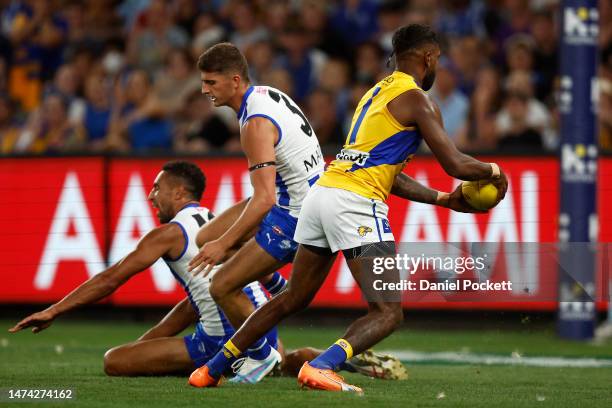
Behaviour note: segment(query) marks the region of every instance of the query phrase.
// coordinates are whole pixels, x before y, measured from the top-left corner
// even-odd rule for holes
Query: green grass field
[[[600,407],[612,405],[612,367],[598,368],[558,368],[504,365],[466,364],[434,362],[407,363],[410,377],[407,381],[392,381],[376,380],[353,374],[345,376],[352,382],[364,388],[365,395],[361,397],[346,394],[298,390],[294,378],[267,378],[260,384],[252,386],[227,384],[217,389],[195,389],[188,386],[185,378],[174,377],[154,378],[108,378],[102,372],[102,354],[110,347],[133,340],[150,326],[140,323],[56,322],[51,328],[36,336],[26,332],[11,335],[5,331],[15,322],[0,319],[0,326],[4,331],[0,336],[0,388],[72,388],[76,390],[76,401],[55,403],[45,402],[13,404],[19,407],[34,406],[129,407],[225,407],[238,406],[249,407],[300,406],[317,407],[404,406],[435,407]],[[486,331],[401,330],[376,347],[381,350],[409,350],[425,352],[447,351],[491,354],[509,357],[513,353],[526,357],[547,356],[561,356],[569,358],[595,358],[612,360],[612,344],[597,345],[557,340],[552,330]],[[342,334],[342,328],[314,328],[282,327],[281,336],[287,348],[310,346],[324,348]],[[10,405],[0,401],[0,407]]]

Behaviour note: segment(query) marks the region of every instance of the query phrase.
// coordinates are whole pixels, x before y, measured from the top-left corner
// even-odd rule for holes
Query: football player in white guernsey
[[[195,237],[201,225],[208,224],[213,218],[209,210],[199,204],[205,185],[204,175],[196,165],[188,162],[179,161],[166,164],[155,180],[149,198],[162,225],[144,236],[136,248],[119,262],[85,282],[60,301],[43,311],[30,315],[11,328],[9,332],[16,332],[29,327],[36,333],[48,328],[57,317],[80,306],[93,303],[111,294],[130,278],[151,266],[157,259],[162,258],[186,291],[187,297],[176,305],[159,323],[133,342],[112,348],[104,355],[104,370],[110,376],[140,376],[178,374],[183,375],[206,363],[235,332],[209,294],[210,277],[194,276],[188,272],[187,263],[197,251]],[[395,357],[369,352],[356,357],[341,368],[371,377],[393,379],[403,379],[407,377],[406,369]],[[284,375],[295,376],[304,362],[316,358],[322,351],[306,347],[285,354],[280,372]],[[266,296],[257,281],[245,286],[243,290],[256,308],[266,302]],[[283,353],[275,328],[266,335],[267,341]],[[227,228],[220,219],[215,219],[209,226],[219,237]],[[183,337],[175,337],[181,332],[196,322],[195,333]],[[273,286],[265,285],[271,293],[275,293]]]
[[[201,74],[202,92],[217,106],[228,106],[236,112],[240,125],[241,144],[247,159],[254,192],[251,198],[238,204],[229,211],[218,216],[232,226],[218,239],[205,225],[198,234],[197,243],[202,245],[199,253],[190,264],[195,274],[203,270],[205,275],[223,260],[232,247],[255,232],[253,237],[222,265],[211,281],[210,292],[235,328],[239,328],[255,309],[241,289],[245,284],[261,279],[293,260],[298,245],[293,239],[298,216],[305,196],[324,170],[324,161],[316,135],[299,107],[283,92],[267,86],[254,86],[250,83],[246,59],[232,43],[220,43],[210,48],[199,57],[198,66]],[[237,374],[247,382],[256,382],[268,372],[276,362],[273,350],[262,338],[247,351],[249,358]],[[189,380],[192,385],[199,386],[198,375],[210,375],[216,378],[221,376],[212,362],[209,372],[194,372]],[[252,349],[259,350],[260,357],[272,349],[272,356],[262,359],[252,355]],[[235,218],[236,209],[242,209],[240,216]],[[224,350],[230,359],[233,350]]]
[[[85,282],[61,300],[42,311],[28,316],[8,331],[16,332],[30,326],[35,334],[49,327],[58,316],[83,305],[94,303],[111,294],[130,278],[148,268],[161,257],[166,262],[175,277],[185,289],[187,297],[179,303],[155,326],[135,341],[109,350],[104,357],[104,370],[109,375],[121,376],[185,374],[202,365],[216,353],[234,332],[223,313],[217,306],[209,293],[210,277],[194,276],[188,271],[187,262],[199,251],[194,240],[199,228],[213,218],[209,210],[199,204],[205,185],[205,176],[196,164],[183,161],[168,162],[157,176],[148,198],[157,210],[157,215],[162,225],[147,233],[140,241],[135,249],[118,262]],[[245,295],[255,308],[266,302],[267,298],[258,281],[243,287]],[[229,227],[220,218],[211,226],[218,237]],[[266,336],[267,342],[277,348],[277,330],[271,330]],[[193,334],[183,337],[174,337],[195,322],[197,327]]]

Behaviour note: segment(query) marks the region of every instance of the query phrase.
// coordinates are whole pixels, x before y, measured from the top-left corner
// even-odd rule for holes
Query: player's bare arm
[[[173,257],[179,256],[184,244],[184,240],[181,229],[175,224],[168,224],[152,230],[142,238],[135,249],[114,265],[85,282],[61,300],[42,311],[30,315],[11,328],[9,332],[16,332],[28,327],[32,327],[32,332],[37,333],[49,327],[56,317],[78,307],[98,301],[111,294],[131,277],[149,267],[160,257],[166,255]]]
[[[265,216],[276,203],[276,188],[275,183],[276,173],[274,145],[279,137],[275,126],[268,119],[257,117],[248,121],[241,130],[241,142],[245,153],[247,157],[251,180],[254,190],[253,195],[246,205],[242,213],[236,221],[219,239],[206,243],[201,249],[191,269],[198,273],[201,269],[206,274],[226,257],[227,251],[241,241],[245,236],[253,231],[260,223]]]
[[[199,317],[188,298],[186,296],[182,301],[177,304],[159,323],[150,329],[139,338],[138,341],[167,337],[172,337],[178,334],[197,321]]]
[[[470,206],[465,200],[461,191],[460,184],[452,193],[442,192],[432,189],[423,185],[409,176],[403,173],[399,173],[394,180],[393,186],[391,190],[391,194],[395,195],[408,200],[445,207],[460,212],[485,212],[479,211]]]
[[[237,203],[220,214],[213,219],[202,226],[198,232],[196,239],[197,246],[201,248],[205,244],[221,237],[238,219],[244,210],[250,198],[250,197]],[[228,259],[247,241],[255,235],[257,228],[256,226],[252,231],[244,236],[241,241],[228,250],[225,257],[219,261],[224,262]],[[192,271],[202,264],[205,254],[199,251],[196,256],[189,261],[189,271]]]
[[[499,168],[495,169],[493,165],[479,161],[459,151],[444,130],[441,114],[438,107],[427,94],[420,90],[410,90],[400,95],[388,104],[389,111],[400,123],[406,126],[416,125],[425,141],[445,171],[452,177],[467,181],[489,179],[498,189],[498,201],[504,198],[507,188],[507,180],[505,175]],[[495,174],[497,170],[500,174]]]
[[[206,243],[217,239],[235,223],[246,206],[246,205],[250,198],[247,198],[235,204],[221,213],[201,227],[196,237],[196,243],[198,247],[202,247]]]

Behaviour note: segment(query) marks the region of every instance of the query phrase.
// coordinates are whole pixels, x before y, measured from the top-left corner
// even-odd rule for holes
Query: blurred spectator
[[[275,51],[271,42],[263,40],[255,43],[248,48],[246,55],[249,65],[249,77],[254,84],[266,84],[261,80],[263,73],[270,71],[273,67]]]
[[[304,100],[307,95],[316,83],[316,81],[327,58],[322,52],[309,47],[308,42],[304,28],[300,26],[290,24],[280,38],[283,47],[285,52],[278,60],[278,65],[288,71],[292,78],[295,99],[299,103]]]
[[[486,63],[486,55],[483,55],[483,44],[481,40],[474,36],[467,36],[451,41],[450,44],[449,55],[452,62],[458,71],[458,87],[467,97],[471,96],[477,79],[477,75],[482,66]]]
[[[599,81],[599,103],[598,110],[599,132],[599,143],[602,150],[612,151],[612,69],[611,69],[604,65],[601,70]]]
[[[194,33],[195,23],[198,17],[199,12],[198,1],[196,0],[175,0],[169,4],[171,4],[171,11],[174,16],[176,25],[182,29],[189,37],[193,37]]]
[[[200,78],[193,59],[187,49],[173,49],[168,54],[166,67],[157,77],[154,86],[152,95],[157,105],[158,113],[164,116],[171,117],[177,113],[183,106],[188,96],[196,91],[200,90]]]
[[[54,10],[50,1],[31,1],[31,10],[32,13],[30,23],[33,30],[28,34],[33,39],[34,45],[38,50],[40,57],[40,62],[44,68],[41,72],[43,80],[51,79],[54,75],[57,68],[62,64],[64,47],[67,43],[68,37],[68,24],[62,15]]]
[[[543,145],[541,129],[533,123],[533,119],[529,118],[529,105],[530,99],[528,95],[518,92],[511,92],[506,95],[503,109],[498,115],[497,123],[498,141],[497,148],[514,148],[529,149],[525,151],[533,152],[541,149]]]
[[[269,37],[276,37],[284,31],[285,27],[289,20],[291,12],[288,0],[269,0],[265,2],[265,7],[262,8],[265,27],[267,31],[266,39]]]
[[[300,8],[299,12],[300,22],[306,33],[308,46],[322,51],[327,55],[331,57],[349,58],[351,49],[347,47],[341,36],[332,26],[329,19],[327,3],[323,0],[303,0],[300,4]]]
[[[10,99],[8,95],[0,94],[0,154],[7,154],[11,153],[15,150],[15,146],[21,132],[21,127],[17,119],[17,111],[15,102]]]
[[[543,146],[548,150],[552,150],[556,148],[558,143],[558,134],[554,128],[553,117],[545,104],[535,98],[535,89],[533,80],[534,76],[530,73],[526,71],[513,71],[506,79],[505,84],[507,92],[514,92],[524,94],[529,98],[528,107],[528,120],[530,125],[539,130],[542,137]]]
[[[435,26],[438,31],[448,36],[458,37],[475,35],[482,38],[486,33],[483,21],[484,7],[483,2],[471,0],[444,0],[439,14],[435,22]]]
[[[10,64],[8,61],[8,59],[4,57],[0,57],[0,94],[8,94],[8,72]]]
[[[194,61],[200,55],[209,47],[217,43],[222,41],[225,36],[225,31],[223,27],[218,24],[214,16],[209,13],[203,13],[198,16],[194,24],[194,37],[191,46],[191,50]]]
[[[306,110],[312,110],[323,143],[335,143],[338,125],[342,127],[340,142],[346,134],[359,98],[389,71],[385,66],[393,30],[407,23],[431,23],[440,33],[443,51],[451,62],[441,61],[437,82],[431,94],[439,102],[448,133],[462,149],[494,149],[509,143],[531,145],[537,139],[546,150],[556,148],[559,118],[555,88],[559,84],[558,69],[561,7],[558,0],[334,0],[212,0],[5,0],[0,23],[0,94],[8,94],[12,102],[1,101],[4,111],[27,113],[26,127],[13,147],[18,150],[33,151],[60,150],[48,131],[48,123],[61,123],[62,104],[67,104],[68,132],[87,134],[93,149],[108,148],[128,152],[132,149],[164,148],[174,145],[177,150],[234,149],[235,138],[223,144],[209,142],[209,132],[190,141],[186,138],[187,118],[195,118],[194,130],[210,119],[206,110],[199,119],[187,101],[203,108],[193,92],[199,90],[199,76],[193,62],[205,49],[220,41],[231,40],[246,53],[253,83],[275,86],[293,97]],[[607,0],[599,3],[600,48],[612,47],[612,7]],[[215,109],[211,127],[220,119],[233,136],[238,126],[232,109]],[[610,51],[602,59],[600,110],[608,111],[608,59]],[[607,121],[612,115],[600,114],[601,142],[607,146],[610,126]],[[106,88],[115,83],[123,90],[109,93]],[[2,126],[13,126],[19,127],[20,120],[4,122]],[[12,144],[15,138],[4,138],[5,145]],[[519,122],[519,112],[527,116]],[[179,138],[172,144],[172,134]]]
[[[119,151],[152,151],[162,149],[166,150],[172,148],[172,123],[162,116],[157,115],[156,107],[151,101],[151,82],[146,72],[142,70],[136,70],[129,74],[124,84],[118,83],[116,87],[115,104],[112,115],[109,133],[107,140],[109,149]]]
[[[231,130],[220,117],[216,114],[215,109],[209,99],[205,97],[199,91],[190,94],[183,107],[183,113],[181,123],[178,127],[174,145],[176,151],[190,154],[207,152],[212,149],[223,149],[227,151],[240,151],[240,143],[237,136],[233,134]]]
[[[468,149],[483,149],[487,150],[495,148],[496,144],[496,115],[501,107],[502,101],[500,84],[501,80],[500,74],[498,70],[491,66],[484,67],[478,72],[476,86],[471,99],[468,122],[464,128],[462,134],[457,138],[459,146]]]
[[[151,0],[149,7],[142,13],[129,37],[127,50],[128,60],[151,75],[155,75],[162,66],[170,49],[180,47],[187,47],[189,38],[186,33],[179,27],[174,24],[171,13],[166,1],[162,0]]]
[[[67,53],[74,53],[76,49],[88,49],[93,53],[97,54],[101,51],[102,47],[110,38],[121,34],[121,22],[114,10],[114,4],[117,0],[67,0],[65,5],[61,9],[62,14],[67,23]]]
[[[496,19],[495,25],[492,29],[492,38],[495,44],[495,50],[503,50],[504,45],[509,38],[516,34],[523,33],[529,33],[531,25],[532,15],[528,0],[502,0],[503,6],[495,8]]]
[[[14,1],[2,13],[2,29],[10,41],[12,50],[12,61],[8,71],[9,87],[9,94],[28,112],[39,106],[43,83],[40,50],[36,45],[34,39],[35,32],[38,28],[34,19],[32,7],[24,1]]]
[[[117,8],[117,14],[125,21],[124,27],[127,32],[130,32],[134,27],[136,25],[137,19],[144,10],[146,10],[149,5],[151,0],[123,0],[121,4]]]
[[[554,80],[558,74],[559,70],[560,59],[558,47],[558,31],[555,23],[553,14],[548,12],[542,12],[535,15],[533,21],[531,28],[531,33],[534,39],[533,60],[534,58],[533,67],[538,74],[539,80],[536,86],[536,96],[540,101],[549,102],[552,93]]]
[[[41,110],[30,117],[29,122],[20,137],[17,143],[17,150],[35,154],[52,153],[62,153],[74,151],[81,151],[85,148],[86,138],[82,128],[69,122],[68,117],[68,111],[69,101],[59,93],[50,93],[45,98]]]
[[[349,88],[350,84],[350,74],[348,64],[341,60],[337,59],[328,60],[323,67],[319,76],[319,87],[327,91],[331,92],[335,100],[335,112],[340,122],[342,122],[348,110],[350,94]]]
[[[383,50],[376,42],[367,42],[360,45],[357,49],[355,61],[355,78],[357,81],[376,82],[384,76],[383,68],[385,59]]]
[[[506,63],[509,73],[516,71],[532,71],[533,67],[533,49],[534,45],[532,37],[526,34],[517,34],[517,35],[510,37],[505,44],[506,54]]]
[[[439,61],[437,71],[436,80],[433,89],[429,92],[440,108],[445,129],[451,139],[457,144],[460,136],[460,131],[464,128],[469,108],[469,101],[467,97],[457,89],[456,71],[451,62],[446,57],[442,57]]]
[[[342,0],[337,6],[331,17],[331,24],[342,36],[345,43],[354,46],[371,39],[375,34],[377,30],[377,24],[376,20],[377,12],[377,3],[372,0]]]
[[[86,5],[85,10],[85,21],[89,31],[94,38],[98,39],[101,45],[112,38],[124,34],[122,21],[117,11],[116,5],[119,0],[85,0]]]
[[[612,44],[612,2],[608,1],[598,1],[599,9],[599,43],[601,48],[604,49]]]
[[[294,87],[292,78],[288,71],[282,68],[275,68],[261,74],[261,84],[273,87],[278,89],[288,95],[294,100]]]
[[[317,88],[309,95],[307,106],[307,116],[310,123],[314,130],[321,145],[340,145],[344,143],[344,138],[342,126],[334,109],[335,103],[333,93],[325,89]]]
[[[100,151],[104,149],[106,141],[106,136],[109,130],[111,115],[111,111],[110,90],[105,81],[104,77],[98,74],[89,76],[86,81],[85,86],[85,106],[82,115],[78,118],[78,122],[85,132],[88,138],[89,148],[94,151]]]
[[[80,78],[77,76],[75,68],[69,64],[63,64],[57,71],[53,82],[49,89],[45,92],[55,93],[59,93],[64,99],[68,105],[68,118],[71,123],[75,123],[76,119],[82,116],[84,109],[84,101],[79,96],[79,91],[81,87]]]
[[[508,78],[506,82],[507,96],[504,101],[504,106],[497,116],[496,123],[499,146],[514,146],[539,147],[548,146],[553,147],[556,143],[556,135],[552,134],[551,116],[545,106],[539,101],[533,97],[533,88],[529,73],[525,71],[515,71]]]
[[[407,2],[400,0],[383,1],[378,8],[377,23],[379,30],[377,36],[377,41],[384,53],[390,53],[392,48],[391,40],[393,34],[396,29],[403,25],[404,14],[406,13]]]
[[[96,59],[95,55],[99,55],[100,52],[93,53],[94,51],[83,45],[71,49],[69,53],[66,54],[66,62],[70,64],[74,68],[75,74],[77,77],[77,82],[83,86],[85,82],[86,77],[92,73],[90,72],[100,69],[99,60]]]
[[[123,72],[127,65],[126,58],[124,51],[123,44],[117,42],[117,41],[110,40],[106,44],[100,60],[101,66],[107,76],[116,77]]]
[[[231,19],[232,26],[235,31],[230,36],[230,41],[235,45],[244,53],[248,47],[254,43],[265,39],[268,37],[268,33],[265,28],[261,25],[257,17],[255,7],[250,1],[239,1],[232,6]]]

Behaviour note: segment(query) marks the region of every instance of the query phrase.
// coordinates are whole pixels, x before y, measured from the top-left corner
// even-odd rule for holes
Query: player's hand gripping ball
[[[477,181],[466,181],[462,182],[462,193],[464,198],[469,205],[475,209],[485,211],[491,209],[498,203],[498,188],[487,180],[479,180]]]

